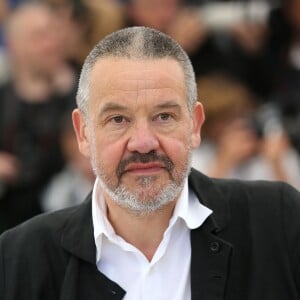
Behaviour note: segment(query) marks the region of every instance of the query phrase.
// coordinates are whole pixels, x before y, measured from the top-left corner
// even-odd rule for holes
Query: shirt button
[[[210,251],[213,253],[218,253],[220,250],[220,244],[217,242],[211,242],[210,247]]]

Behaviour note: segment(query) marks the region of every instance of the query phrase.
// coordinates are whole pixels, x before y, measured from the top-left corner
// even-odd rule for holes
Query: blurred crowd
[[[203,128],[201,146],[195,150],[192,159],[192,166],[211,176],[244,179],[282,180],[300,188],[300,0],[262,1],[147,0],[0,0],[0,232],[17,224],[41,212],[58,209],[79,203],[92,187],[94,176],[89,163],[78,151],[71,120],[71,112],[75,105],[75,96],[78,78],[84,59],[94,45],[103,37],[111,32],[124,27],[139,25],[153,27],[168,34],[178,41],[190,56],[197,77],[199,98],[206,110],[206,122]]]

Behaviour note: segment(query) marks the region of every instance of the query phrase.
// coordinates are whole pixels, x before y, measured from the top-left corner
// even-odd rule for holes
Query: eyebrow
[[[121,104],[114,102],[108,102],[102,107],[99,113],[99,116],[110,112],[121,111],[128,111],[128,107],[125,106]],[[155,109],[168,109],[172,108],[177,110],[180,111],[181,109],[180,105],[174,101],[170,100],[159,104],[157,105],[155,105]]]
[[[174,108],[180,111],[181,109],[180,105],[174,101],[170,100],[172,101],[167,101],[162,103],[155,106],[155,108],[163,109],[167,109]]]
[[[129,109],[125,106],[115,102],[108,102],[102,107],[99,113],[99,116],[103,115],[103,114],[115,111],[125,111]]]

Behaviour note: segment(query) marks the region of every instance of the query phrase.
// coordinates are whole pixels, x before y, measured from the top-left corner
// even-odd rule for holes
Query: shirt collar
[[[105,201],[103,197],[103,193],[100,186],[98,177],[96,179],[93,190],[92,197],[92,217],[94,229],[94,236],[97,246],[97,239],[103,234],[108,237],[114,236],[115,232],[112,226],[108,220],[107,217],[107,209]]]
[[[179,218],[183,220],[189,229],[194,229],[200,227],[205,220],[213,211],[201,204],[194,192],[188,187],[188,180],[186,179],[182,192],[176,204],[174,212],[169,224],[167,231],[170,230]],[[107,218],[107,210],[102,191],[99,183],[99,179],[97,178],[94,185],[92,196],[92,217],[94,229],[94,236],[97,252],[97,262],[100,258],[102,240],[103,235],[110,240],[113,241],[121,242],[121,238],[117,236],[112,226]]]
[[[184,220],[186,224],[189,229],[194,229],[200,227],[205,220],[213,211],[201,204],[194,192],[188,187],[188,180],[186,179],[182,192],[178,200],[172,217],[170,223],[174,217],[174,224],[179,217]]]

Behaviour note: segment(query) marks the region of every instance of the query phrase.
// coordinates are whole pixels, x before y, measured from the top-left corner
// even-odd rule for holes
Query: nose
[[[136,151],[140,153],[149,153],[150,151],[157,150],[159,146],[159,141],[155,134],[151,129],[149,125],[145,122],[144,124],[137,124],[131,129],[130,136],[128,141],[127,148],[130,152],[132,152]]]

